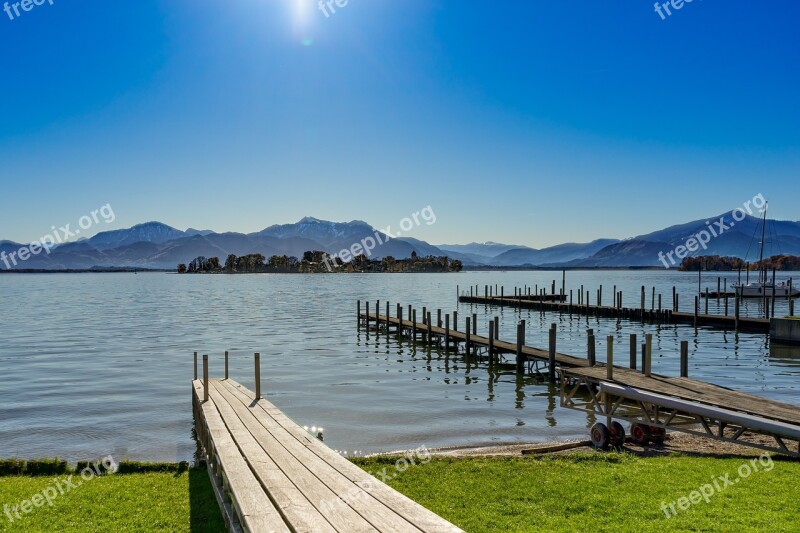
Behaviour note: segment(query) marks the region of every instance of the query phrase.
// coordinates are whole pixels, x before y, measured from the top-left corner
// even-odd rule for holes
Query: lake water
[[[586,436],[587,416],[558,407],[558,394],[546,384],[505,371],[490,374],[484,365],[467,365],[461,356],[439,354],[386,336],[357,332],[355,312],[357,299],[395,302],[459,312],[460,320],[474,312],[479,315],[479,332],[485,333],[488,318],[500,316],[501,338],[513,340],[517,320],[527,320],[527,344],[546,348],[549,324],[557,322],[559,352],[585,355],[585,329],[592,326],[599,340],[611,334],[618,336],[619,352],[627,360],[628,333],[654,333],[654,372],[677,375],[680,340],[690,340],[690,376],[800,406],[800,349],[771,346],[766,335],[727,332],[686,326],[650,326],[630,322],[457,304],[456,286],[504,284],[509,295],[515,286],[560,284],[560,272],[467,272],[456,274],[425,274],[180,276],[172,274],[98,274],[0,275],[0,295],[4,304],[0,332],[0,456],[30,458],[56,455],[72,461],[112,454],[117,458],[166,461],[191,460],[195,450],[190,395],[193,351],[210,354],[212,377],[221,376],[224,350],[231,351],[231,377],[253,389],[253,351],[262,353],[262,393],[301,425],[324,426],[326,442],[335,449],[362,453],[411,448],[542,441]],[[682,295],[681,308],[688,311],[697,289],[697,274],[668,271],[591,271],[567,273],[567,289],[583,286],[593,294],[601,283],[608,303],[614,285],[624,292],[625,305],[639,306],[640,285],[656,286],[669,306],[673,284]],[[759,303],[748,301],[746,313],[759,314]],[[778,302],[778,315],[786,314],[786,301]],[[717,278],[709,273],[707,282],[715,291]]]

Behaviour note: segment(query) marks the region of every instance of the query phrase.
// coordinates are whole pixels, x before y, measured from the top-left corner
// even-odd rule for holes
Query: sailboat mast
[[[767,280],[766,267],[763,262],[764,258],[765,231],[766,227],[766,219],[768,207],[768,202],[766,202],[762,221],[762,233],[760,247],[760,257],[759,262],[761,269],[759,278],[762,285],[766,283]]]

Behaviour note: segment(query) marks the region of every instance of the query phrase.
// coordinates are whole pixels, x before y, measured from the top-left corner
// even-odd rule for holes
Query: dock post
[[[450,341],[450,315],[446,313],[445,318],[445,349],[446,353],[449,349]]]
[[[776,267],[773,267],[772,280],[772,291],[771,312],[771,316],[774,317],[775,315],[775,311],[776,289]]]
[[[204,402],[207,402],[209,398],[208,377],[208,355],[204,353],[203,358],[203,374],[204,396]]]
[[[721,277],[718,276],[717,283],[717,300],[718,298],[718,301],[721,296]]]
[[[792,279],[790,278],[788,282],[788,292],[789,312],[789,316],[794,316],[794,311],[793,286]]]
[[[257,402],[261,397],[261,372],[260,357],[260,353],[254,353],[255,367],[255,386],[256,390],[255,399]]]
[[[467,356],[469,356],[471,349],[471,317],[466,317],[465,340],[465,351]]]
[[[680,344],[680,376],[685,378],[688,377],[688,341],[683,340]]]
[[[571,289],[569,293],[569,310],[570,314],[572,312],[573,300],[573,290]]]
[[[428,315],[426,306],[423,306],[422,311],[422,322],[424,326],[426,324],[426,320]]]
[[[677,312],[677,295],[676,288],[674,285],[672,288],[672,302],[673,312]]]
[[[414,343],[416,342],[417,334],[417,320],[416,309],[413,309],[411,312],[412,327],[411,330],[412,335],[412,339]]]
[[[640,317],[642,322],[646,321],[645,320],[645,286],[642,286],[641,289],[640,313]]]
[[[598,299],[597,303],[598,307],[601,307],[602,305],[602,296],[603,288],[602,284],[601,284],[598,291]]]
[[[194,352],[194,375],[193,379],[196,381],[198,378],[198,352]]]
[[[387,334],[389,333],[390,323],[390,304],[388,300],[386,302],[385,309],[386,329]]]
[[[740,292],[738,288],[737,288],[735,296],[735,311],[734,309],[735,317],[735,331],[738,332],[739,330],[740,308]]]
[[[380,300],[376,300],[375,307],[375,316],[376,314],[375,323],[375,327],[376,333],[377,333],[380,327],[380,319],[379,315],[380,311]]]
[[[594,367],[596,363],[595,350],[595,338],[593,329],[588,329],[587,348],[587,356],[590,367]]]
[[[675,305],[674,312],[679,312],[679,296],[680,295],[676,294],[674,302]]]
[[[647,352],[645,361],[646,365],[646,369],[645,373],[646,377],[650,377],[652,368],[651,369],[652,361],[652,334],[647,333],[646,336],[646,352]]]
[[[655,308],[655,300],[656,290],[655,286],[652,287],[651,304],[651,310],[652,312]]]
[[[472,335],[478,336],[477,335],[477,314],[473,312],[472,317]]]
[[[437,310],[437,327],[441,328],[442,326],[442,313],[440,308],[438,309]]]
[[[229,352],[225,350],[224,373],[224,378],[225,380],[229,379]]]
[[[489,331],[488,334],[488,350],[489,364],[492,365],[494,360],[494,322],[490,319],[488,326]]]
[[[694,327],[696,328],[698,325],[699,302],[699,300],[698,296],[695,296],[694,315]]]
[[[365,301],[365,316],[364,320],[365,330],[369,331],[369,301]]]
[[[524,373],[524,359],[523,355],[522,348],[524,344],[525,330],[525,321],[521,320],[517,326],[516,356],[516,371],[518,375]]]
[[[565,286],[566,282],[566,270],[564,269],[562,269],[562,288],[561,292],[562,296],[565,296],[566,292]]]
[[[637,334],[630,334],[630,368],[634,370],[637,368]]]
[[[728,300],[729,300],[727,295],[726,293],[724,300],[724,313],[726,317],[728,316],[729,312],[729,304]]]
[[[613,347],[614,337],[610,335],[607,338],[607,380],[613,380]]]
[[[431,314],[429,310],[427,313],[427,344],[430,346],[432,343],[432,323]]]
[[[500,290],[500,296],[502,300],[504,297],[504,286],[501,285]]]
[[[357,300],[357,329],[360,330],[361,326],[361,304],[360,300]]]
[[[709,313],[709,291],[708,287],[706,287],[705,292],[705,314],[708,315]]]
[[[556,340],[557,324],[552,322],[549,332],[548,366],[549,382],[553,385],[556,381]]]
[[[495,339],[499,339],[499,317],[495,315],[494,319],[495,329],[494,327]]]
[[[459,312],[455,311],[453,313],[453,327],[454,331],[457,331],[458,330],[457,326],[458,322],[458,313]]]
[[[484,298],[487,298],[488,296],[488,285],[485,285],[484,290]]]
[[[398,302],[397,307],[397,319],[398,317],[397,333],[398,337],[402,337],[403,332],[404,328],[403,323],[403,309],[402,307]]]

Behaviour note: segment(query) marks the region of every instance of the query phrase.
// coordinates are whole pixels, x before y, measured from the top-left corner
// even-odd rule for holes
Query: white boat
[[[739,297],[744,298],[772,298],[770,297],[781,298],[796,297],[800,296],[800,288],[793,285],[791,277],[788,283],[782,282],[779,284],[769,281],[766,267],[762,266],[759,272],[759,280],[755,282],[748,282],[744,284],[736,282],[731,285]],[[760,251],[759,264],[764,266],[764,250],[766,223],[766,219],[768,204],[765,207],[762,222],[762,232],[760,244]]]

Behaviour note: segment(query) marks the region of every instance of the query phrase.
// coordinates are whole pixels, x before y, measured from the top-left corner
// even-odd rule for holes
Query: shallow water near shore
[[[480,333],[485,334],[490,317],[500,316],[501,338],[512,340],[518,319],[527,320],[527,345],[546,347],[549,324],[558,324],[558,351],[581,356],[585,354],[585,328],[594,328],[599,340],[615,334],[621,359],[627,361],[629,333],[654,333],[654,372],[677,376],[680,340],[690,341],[690,376],[800,406],[800,347],[771,346],[767,335],[670,325],[660,326],[632,322],[457,304],[456,286],[503,284],[508,295],[515,286],[560,286],[561,272],[514,272],[443,274],[289,275],[62,274],[0,275],[0,294],[5,305],[0,333],[0,456],[28,458],[57,456],[73,461],[113,454],[115,458],[162,461],[191,460],[195,450],[190,394],[192,352],[209,353],[212,377],[222,375],[224,350],[231,351],[231,378],[253,389],[253,352],[261,352],[263,395],[302,425],[325,427],[325,440],[332,448],[353,454],[415,448],[548,441],[585,437],[588,420],[583,413],[558,407],[557,390],[530,377],[518,378],[510,368],[490,373],[484,365],[384,335],[356,331],[356,300],[398,303],[459,313],[461,328],[466,314],[477,313]],[[681,293],[681,310],[688,310],[697,291],[697,274],[668,271],[568,271],[566,290],[583,288],[593,296],[602,283],[607,304],[615,284],[624,294],[625,305],[639,306],[640,286],[655,287],[665,306],[671,305],[672,285]],[[746,302],[744,313],[759,317],[759,302]],[[716,274],[707,273],[703,284],[716,291]],[[721,312],[725,302],[711,299],[710,312]],[[776,315],[787,314],[787,301],[779,301]],[[783,273],[779,278],[800,280],[799,273]],[[729,287],[737,274],[725,273]]]

